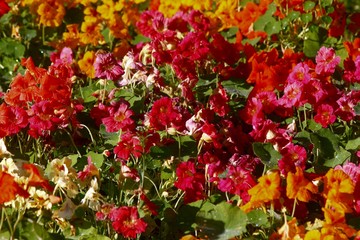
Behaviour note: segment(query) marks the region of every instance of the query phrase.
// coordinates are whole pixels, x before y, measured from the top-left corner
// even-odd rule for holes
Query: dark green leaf
[[[200,237],[204,237],[207,236],[212,239],[217,239],[221,240],[230,239],[236,236],[239,236],[246,231],[247,217],[245,213],[238,207],[230,204],[226,202],[222,202],[214,206],[209,205],[205,212],[202,207],[198,213],[197,212],[196,220],[200,234]]]
[[[331,130],[326,128],[323,128],[311,134],[310,137],[311,141],[314,145],[314,151],[318,151],[319,155],[324,158],[327,159],[331,159],[335,157],[335,152],[340,150],[339,145],[339,139]]]
[[[253,150],[256,156],[258,156],[265,165],[272,169],[277,167],[278,163],[278,160],[280,160],[282,156],[278,151],[276,151],[271,143],[263,143],[255,142],[257,143],[253,143]]]
[[[281,22],[277,21],[273,18],[271,19],[274,19],[269,21],[271,22],[268,22],[265,26],[264,31],[270,36],[274,34],[276,34],[280,32],[281,28]]]

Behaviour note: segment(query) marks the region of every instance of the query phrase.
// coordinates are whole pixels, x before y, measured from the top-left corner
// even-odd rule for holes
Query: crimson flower
[[[325,128],[330,124],[334,123],[336,119],[336,117],[334,114],[334,110],[332,106],[328,104],[322,104],[317,108],[316,112],[318,113],[314,116],[315,123],[316,122],[322,125],[323,128]]]
[[[213,91],[216,92],[209,97],[210,109],[215,111],[213,112],[217,113],[220,117],[224,117],[230,110],[228,103],[229,100],[227,95],[226,92],[221,85],[216,89]]]
[[[84,167],[83,171],[78,172],[78,174],[77,175],[80,180],[84,181],[90,179],[92,179],[93,176],[95,176],[99,177],[99,171],[97,167],[96,167],[92,161],[90,156],[88,156],[87,160],[88,164]]]
[[[0,0],[0,17],[1,17],[5,14],[10,11],[10,7],[8,5],[4,0]]]
[[[153,106],[151,110],[148,115],[150,124],[150,127],[154,128],[156,130],[164,130],[167,128],[172,126],[172,123],[177,122],[181,119],[181,114],[174,108],[172,99],[168,97],[162,97],[162,98],[154,102]]]
[[[94,64],[95,72],[95,76],[98,78],[105,78],[111,80],[117,80],[123,75],[124,71],[120,65],[116,60],[112,53],[100,53],[96,55],[96,58]]]
[[[47,100],[45,100],[37,103],[32,106],[31,111],[32,115],[29,119],[30,128],[29,130],[29,134],[35,138],[37,138],[40,136],[46,136],[51,131],[55,129],[56,125],[57,124],[61,122],[61,119],[57,118],[55,115],[54,111],[55,107],[54,103],[51,102]]]
[[[141,218],[139,218],[139,216],[138,211],[136,207],[131,207],[123,206],[119,208],[113,208],[110,212],[108,218],[112,221],[112,225],[115,231],[120,234],[125,238],[133,238],[133,239],[137,237],[137,234],[139,234],[145,231],[147,226],[146,222]]]
[[[309,82],[311,78],[311,74],[309,72],[309,66],[305,63],[299,63],[294,67],[292,71],[289,75],[287,80],[289,81],[287,82],[292,82],[299,81],[304,83],[305,84]]]
[[[229,192],[229,193],[238,195],[246,202],[250,201],[250,197],[248,193],[249,188],[250,189],[257,184],[256,183],[253,178],[251,172],[245,170],[241,167],[229,166],[228,171],[225,178],[220,179],[218,186],[219,189],[224,192]]]
[[[0,187],[1,191],[0,198],[0,204],[10,201],[15,199],[17,195],[22,196],[25,198],[29,197],[29,195],[27,191],[26,191],[16,182],[15,181],[14,177],[7,173],[0,170]]]
[[[281,153],[283,157],[279,160],[278,165],[280,170],[282,174],[286,176],[288,172],[296,173],[296,167],[299,167],[304,170],[306,165],[307,153],[304,147],[290,143],[284,147],[280,152]]]
[[[340,62],[340,57],[335,55],[335,50],[332,48],[327,48],[323,46],[319,50],[315,59],[317,64],[315,70],[316,73],[320,75],[320,74],[324,74],[326,75],[334,73],[336,67]]]
[[[133,135],[131,132],[126,132],[121,135],[121,140],[114,149],[114,153],[116,154],[118,158],[123,160],[127,160],[131,157],[129,156],[132,155],[137,158],[138,158],[142,155],[143,151],[143,146],[142,148],[141,143],[138,137]]]
[[[107,133],[108,132],[116,132],[120,130],[120,129],[125,130],[130,130],[134,128],[134,121],[130,118],[133,114],[133,112],[130,108],[130,104],[124,100],[114,104],[116,106],[111,106],[106,109],[108,110],[109,114],[110,115],[102,119],[102,123],[105,125]]]

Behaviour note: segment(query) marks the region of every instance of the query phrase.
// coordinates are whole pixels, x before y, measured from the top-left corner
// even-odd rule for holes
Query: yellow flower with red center
[[[84,55],[83,58],[78,61],[78,64],[81,71],[85,73],[88,77],[93,78],[95,77],[95,70],[93,65],[95,60],[95,52],[91,51],[87,51]]]
[[[62,3],[60,3],[56,1],[43,1],[39,6],[37,10],[37,14],[39,15],[39,20],[40,24],[41,24],[48,27],[58,27],[62,22],[63,18],[65,14],[65,9]]]
[[[296,199],[304,202],[308,202],[311,198],[311,193],[315,193],[318,191],[317,186],[316,186],[310,181],[305,178],[302,169],[298,167],[296,167],[296,173],[289,172],[287,177],[287,181],[286,194],[289,199]]]

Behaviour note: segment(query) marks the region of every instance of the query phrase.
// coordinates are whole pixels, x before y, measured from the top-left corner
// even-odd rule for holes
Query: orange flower
[[[305,229],[304,226],[300,225],[299,227],[297,224],[297,220],[298,219],[294,218],[287,222],[285,221],[284,225],[275,233],[270,236],[270,240],[283,239],[303,239],[305,233]]]
[[[342,170],[338,170],[330,169],[324,177],[324,189],[323,194],[327,200],[341,205],[345,212],[351,212],[353,203],[353,194],[355,187],[353,182],[349,176],[344,172]]]
[[[63,5],[56,1],[43,1],[39,6],[37,12],[40,17],[40,24],[43,24],[44,26],[51,27],[58,27],[62,22],[63,18],[65,14],[65,9]]]
[[[246,204],[241,207],[243,211],[247,212],[253,209],[254,208],[258,207],[267,202],[269,202],[273,200],[279,199],[281,194],[280,191],[280,175],[278,171],[268,174],[263,176],[258,179],[259,183],[249,190],[248,192],[251,197],[250,201]]]
[[[25,198],[29,197],[29,196],[28,192],[23,189],[15,182],[14,177],[9,174],[2,171],[0,171],[0,192],[1,190],[0,199],[0,204],[16,199],[16,195],[22,196]]]
[[[294,174],[291,172],[288,173],[287,180],[286,194],[289,199],[296,199],[304,202],[308,202],[311,198],[311,193],[316,193],[318,189],[317,188],[313,183],[305,178],[302,169],[298,167],[296,167],[296,173]]]
[[[53,189],[53,188],[49,183],[47,179],[43,178],[43,177],[39,170],[35,165],[31,164],[25,164],[27,163],[23,164],[23,168],[30,174],[29,179],[28,186],[39,186],[49,191],[52,191]]]

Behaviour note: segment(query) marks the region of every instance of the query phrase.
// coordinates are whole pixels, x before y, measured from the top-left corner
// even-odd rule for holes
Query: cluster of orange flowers
[[[325,176],[310,181],[305,177],[302,169],[297,166],[296,173],[288,173],[286,180],[286,197],[290,199],[294,199],[294,205],[297,201],[308,202],[313,199],[318,199],[322,196],[324,201],[322,209],[324,216],[324,220],[305,227],[304,225],[297,225],[297,221],[295,217],[288,221],[285,220],[285,224],[275,233],[271,237],[271,239],[303,239],[307,240],[314,239],[348,239],[352,237],[360,238],[360,231],[357,231],[346,223],[345,214],[353,212],[354,200],[353,196],[355,185],[353,181],[344,171],[331,169],[327,172]],[[263,176],[258,179],[258,184],[248,191],[251,197],[250,201],[240,208],[246,212],[259,207],[265,207],[268,202],[273,204],[277,201],[281,201],[283,187],[282,178],[277,170]],[[320,182],[323,183],[323,191],[318,186]],[[315,196],[317,193],[319,197]]]

